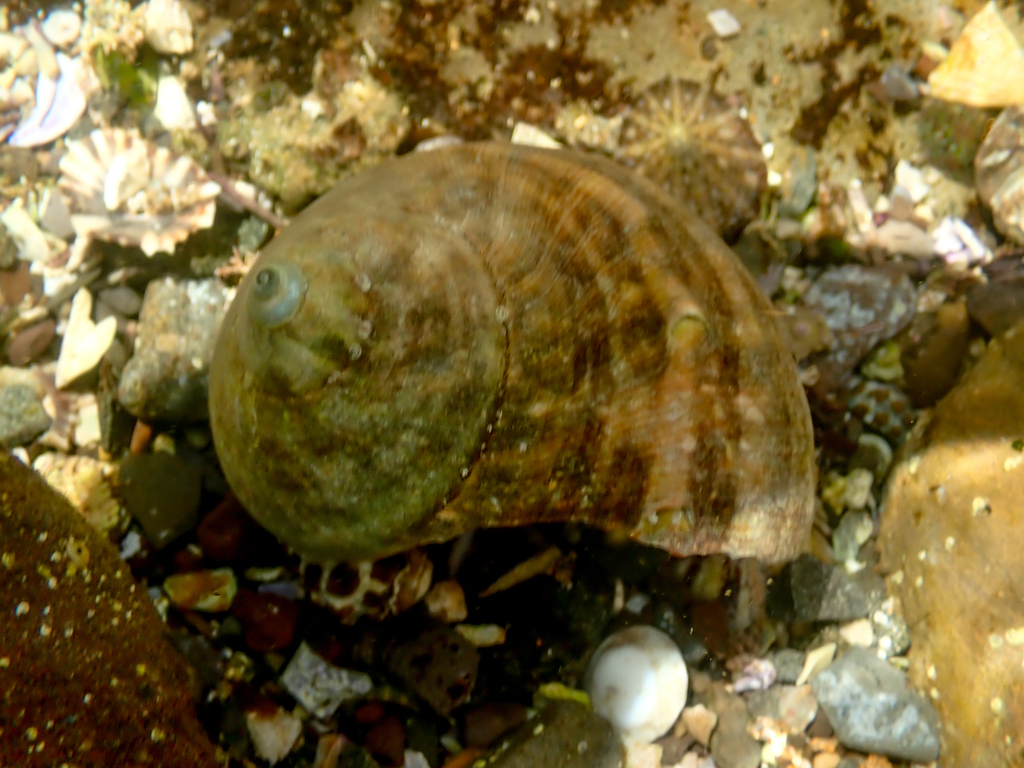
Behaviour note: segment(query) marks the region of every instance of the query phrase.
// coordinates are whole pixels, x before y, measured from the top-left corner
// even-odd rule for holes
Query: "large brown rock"
[[[913,637],[910,674],[915,684],[931,695],[944,723],[942,766],[1021,766],[1024,762],[1024,564],[1024,458],[1019,441],[1024,437],[1024,324],[1019,324],[993,343],[980,362],[913,431],[890,478],[879,541],[883,566],[890,571],[889,589],[900,598]]]
[[[136,584],[115,549],[34,472],[6,454],[0,452],[0,765],[27,768],[67,765],[82,768],[158,767],[195,768],[215,767],[214,748],[194,715],[190,666],[164,637],[164,628],[145,590]]]

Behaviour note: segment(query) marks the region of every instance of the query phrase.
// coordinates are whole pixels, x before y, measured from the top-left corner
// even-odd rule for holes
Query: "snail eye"
[[[256,273],[249,297],[249,309],[252,319],[268,328],[280,326],[292,318],[298,310],[308,286],[307,282],[299,269],[290,264],[274,264],[263,267]]]

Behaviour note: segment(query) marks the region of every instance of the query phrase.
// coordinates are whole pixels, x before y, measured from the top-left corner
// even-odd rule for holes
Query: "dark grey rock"
[[[624,751],[618,736],[607,722],[582,705],[569,701],[554,701],[540,710],[536,718],[527,721],[517,734],[509,738],[486,760],[486,764],[495,768],[621,768],[624,764]]]
[[[911,102],[920,100],[921,94],[916,82],[912,76],[908,73],[906,65],[902,63],[890,63],[884,71],[880,79],[886,95],[895,102]]]
[[[457,632],[447,625],[437,625],[416,633],[412,638],[393,647],[387,657],[389,670],[406,684],[408,688],[425,701],[439,714],[446,717],[456,708],[468,700],[475,684],[480,660],[480,652]]]
[[[142,298],[138,292],[127,286],[117,286],[99,291],[98,300],[104,303],[116,313],[129,317],[137,316],[142,306]]]
[[[879,577],[863,572],[853,579],[841,566],[829,566],[806,553],[787,566],[769,588],[768,611],[772,617],[786,622],[847,621],[866,617],[872,606],[877,604],[884,593],[884,583]]]
[[[805,653],[794,649],[787,648],[779,650],[769,654],[768,658],[774,665],[777,673],[776,682],[783,684],[794,684],[801,673],[805,660]]]
[[[153,547],[158,550],[194,527],[197,521],[203,475],[202,468],[168,452],[127,456],[119,466],[119,492],[127,510],[140,524]]]
[[[44,392],[40,383],[31,371],[15,368],[5,367],[0,369],[0,448],[6,450],[29,442],[44,432],[51,425],[51,420],[43,408],[42,403]]]
[[[831,389],[846,379],[868,352],[880,342],[895,335],[911,321],[915,312],[917,291],[907,275],[891,265],[871,266],[850,264],[824,271],[803,297],[805,306],[821,312],[836,342],[831,349],[810,358],[820,372],[819,386]]]
[[[908,687],[906,676],[869,650],[857,648],[851,650],[813,677],[810,682],[815,698],[826,713],[839,741],[848,748],[924,763],[936,760],[940,749],[937,714],[929,702],[920,694]]]
[[[767,690],[755,691],[746,696],[748,713],[755,718],[763,716],[782,723],[793,733],[803,732],[815,718],[818,708],[808,685],[796,686],[783,684],[773,686]]]
[[[751,721],[744,698],[717,688],[713,696],[706,706],[718,715],[718,722],[710,741],[710,752],[717,768],[758,768],[761,763],[762,745],[749,734],[748,725]]]
[[[791,165],[792,176],[788,184],[782,189],[782,199],[780,203],[780,214],[800,220],[812,202],[818,187],[816,154],[812,148],[804,146],[798,148]]]
[[[227,289],[216,279],[180,282],[167,278],[149,283],[142,305],[134,354],[125,368],[119,384],[118,397],[125,409],[146,422],[188,422],[206,420],[208,376],[216,335],[226,307]]]
[[[974,286],[967,293],[966,303],[968,314],[992,336],[1000,336],[1024,317],[1024,275],[1013,275]]]

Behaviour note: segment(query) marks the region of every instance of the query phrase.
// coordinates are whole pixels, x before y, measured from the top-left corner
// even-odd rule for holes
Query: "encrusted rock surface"
[[[195,716],[191,668],[164,637],[164,629],[145,591],[136,584],[115,549],[34,472],[6,454],[0,454],[0,737],[0,765],[28,768],[68,765],[111,768],[136,767],[214,768],[214,749]]]

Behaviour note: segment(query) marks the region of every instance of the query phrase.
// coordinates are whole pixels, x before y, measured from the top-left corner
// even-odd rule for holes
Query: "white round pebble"
[[[605,639],[596,651],[590,666],[588,689],[595,712],[609,721],[625,741],[648,743],[665,734],[677,720],[687,700],[688,673],[679,649],[669,636],[653,627],[641,625],[621,630]]]

